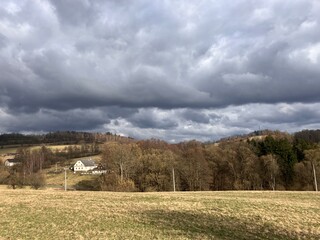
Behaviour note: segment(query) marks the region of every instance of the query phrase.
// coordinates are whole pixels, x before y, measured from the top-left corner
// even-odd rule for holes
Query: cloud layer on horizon
[[[320,3],[316,0],[278,1],[230,1],[154,1],[138,0],[133,3],[126,1],[102,1],[76,0],[26,1],[7,1],[0,8],[0,132],[16,131],[33,132],[64,130],[111,131],[139,138],[155,137],[171,141],[179,141],[189,139],[210,140],[229,135],[248,132],[262,128],[296,131],[305,128],[319,128],[320,82]]]

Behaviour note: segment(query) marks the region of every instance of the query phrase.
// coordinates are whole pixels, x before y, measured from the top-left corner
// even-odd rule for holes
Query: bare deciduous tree
[[[308,161],[309,161],[312,166],[312,172],[313,176],[314,184],[315,191],[318,191],[317,174],[316,168],[317,166],[320,162],[320,149],[318,148],[316,149],[306,150],[305,152],[305,156]]]

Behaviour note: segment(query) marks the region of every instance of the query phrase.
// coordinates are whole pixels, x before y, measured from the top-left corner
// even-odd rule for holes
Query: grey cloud
[[[223,110],[219,110],[217,114],[223,114],[222,122],[227,126],[239,128],[244,130],[247,129],[251,131],[262,129],[278,129],[291,132],[298,131],[309,126],[316,126],[319,122],[320,112],[318,111],[319,107],[319,102],[314,104],[278,104],[274,105],[268,104],[253,104],[238,106],[229,107]]]
[[[182,114],[182,116],[185,120],[189,120],[194,122],[208,124],[210,121],[210,116],[200,111],[192,110],[184,110]]]
[[[133,126],[141,128],[165,129],[170,129],[174,128],[178,126],[177,120],[175,119],[171,119],[168,115],[166,116],[161,116],[157,110],[153,109],[149,109],[143,110],[142,109],[137,113],[135,114],[131,117],[127,119],[129,122],[133,124]]]
[[[33,132],[67,130],[71,130],[100,131],[104,131],[103,126],[110,124],[111,120],[121,118],[129,118],[138,112],[139,110],[114,107],[102,107],[104,108],[84,109],[79,108],[65,111],[59,111],[47,109],[41,109],[36,112],[21,112],[13,111],[10,109],[0,109],[0,132],[5,130],[10,132],[21,131]]]
[[[99,113],[95,111],[74,110],[63,112],[58,112],[44,109],[36,113],[30,114],[19,114],[11,115],[10,118],[2,119],[2,127],[5,126],[7,131],[12,132],[20,131],[35,132],[41,132],[65,130],[84,130],[88,131],[93,130],[98,128],[102,125],[110,122],[110,120]]]
[[[249,103],[306,102],[314,102],[319,100],[319,70],[308,61],[300,61],[292,57],[292,53],[317,40],[317,36],[301,40],[303,33],[316,32],[308,29],[318,25],[318,16],[314,16],[312,4],[306,4],[307,13],[297,15],[297,10],[305,1],[299,1],[290,8],[286,17],[280,15],[282,8],[276,3],[250,5],[244,0],[232,7],[228,7],[224,4],[200,5],[176,3],[168,4],[156,1],[150,4],[140,1],[135,4],[94,2],[86,1],[54,1],[45,8],[52,15],[47,22],[50,27],[50,36],[52,40],[38,42],[38,49],[23,49],[24,53],[21,64],[35,75],[35,82],[39,81],[26,98],[30,99],[30,104],[42,102],[34,108],[47,107],[55,109],[71,109],[75,107],[88,107],[118,105],[132,107],[158,107],[162,108],[191,107],[195,108],[212,107],[224,107],[228,105],[239,105]],[[33,11],[40,7],[34,3],[29,6],[23,4],[19,16],[24,17],[27,11]],[[33,25],[36,18],[45,19],[43,15],[36,16],[28,22],[37,31],[46,30],[43,25]],[[249,75],[260,77],[262,81],[249,82],[242,79]],[[56,29],[55,24],[62,26],[67,21],[72,27]],[[233,82],[226,82],[225,76],[234,76]],[[185,13],[179,17],[171,8],[178,7],[177,12]],[[12,99],[12,107],[23,104]],[[290,35],[285,27],[295,30],[295,34]],[[303,88],[299,87],[306,77],[308,82]],[[300,28],[307,21],[313,24],[308,27]],[[285,36],[281,34],[278,24],[282,24]],[[48,92],[48,98],[40,96],[43,91]],[[267,29],[261,28],[261,24],[267,24]],[[91,22],[84,27],[82,23],[87,21]],[[228,21],[231,14],[235,20]],[[30,42],[31,34],[25,40]]]
[[[287,124],[302,125],[316,123],[319,121],[320,113],[318,110],[316,110],[317,105],[306,106],[302,105],[292,105],[294,106],[286,105],[282,106],[280,105],[275,111],[275,109],[267,115],[257,115],[255,119],[261,122],[276,124]]]
[[[7,39],[4,35],[0,34],[0,49],[6,46],[7,44]]]
[[[173,131],[169,138],[185,139],[199,134],[205,139],[209,138],[206,132],[215,131],[222,135],[250,131],[262,123],[273,128],[279,126],[291,129],[306,125],[316,126],[318,113],[313,112],[312,106],[320,101],[320,31],[320,6],[317,1],[260,1],[253,3],[248,0],[215,2],[209,1],[152,1],[140,0],[132,2],[120,1],[59,0],[34,2],[20,1],[11,1],[0,6],[0,107],[15,120],[10,124],[1,124],[4,130],[23,130],[23,126],[33,130],[66,128],[87,129],[106,129],[118,121],[117,130],[141,136],[140,129],[158,129],[160,134],[168,129]],[[82,118],[75,126],[67,124],[66,116],[77,120],[77,109],[92,111],[100,114]],[[295,109],[290,113],[279,112],[279,103],[286,103]],[[251,116],[249,106],[261,106],[261,111],[255,110]],[[39,121],[31,122],[32,114],[39,117]],[[188,128],[204,128],[201,132]],[[23,121],[14,116],[25,116]],[[49,118],[56,119],[56,124]]]
[[[49,2],[53,5],[56,12],[62,22],[61,23],[62,25],[65,24],[79,25],[86,24],[90,23],[91,18],[93,18],[94,14],[92,11],[92,7],[93,3],[90,2],[92,1],[80,0],[70,0],[66,1],[60,0],[54,0]]]

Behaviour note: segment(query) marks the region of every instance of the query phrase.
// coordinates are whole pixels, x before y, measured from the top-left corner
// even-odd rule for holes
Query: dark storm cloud
[[[160,114],[154,109],[149,110],[151,109],[147,110],[141,110],[137,113],[132,116],[132,117],[128,118],[128,121],[135,126],[141,128],[165,129],[171,129],[178,126],[178,124],[177,119],[173,119],[169,117],[167,113],[165,114]]]
[[[61,25],[68,24],[78,26],[82,24],[90,24],[93,20],[95,13],[94,14],[94,9],[92,9],[93,2],[88,1],[84,0],[70,0],[66,1],[62,0],[50,0],[51,3],[54,8],[59,20],[61,21]]]
[[[110,121],[106,116],[96,110],[87,110],[75,109],[77,110],[63,111],[41,110],[36,113],[30,114],[23,113],[19,114],[16,114],[13,116],[1,119],[1,123],[2,127],[6,127],[6,130],[10,132],[20,131],[35,132],[40,132],[66,130],[77,130],[79,131],[84,130],[88,131],[96,129],[109,122]]]
[[[200,111],[190,110],[184,110],[182,114],[181,115],[184,119],[189,120],[194,122],[203,123],[207,123],[207,125],[210,121],[210,116]]]
[[[285,126],[290,129],[317,124],[317,114],[309,107],[320,102],[320,3],[316,1],[299,0],[295,1],[228,1],[154,1],[138,0],[133,2],[121,1],[60,0],[54,1],[12,1],[4,2],[0,7],[0,107],[1,131],[29,130],[34,131],[60,129],[90,129],[106,130],[115,127],[118,131],[145,137],[153,135],[145,129],[160,130],[152,132],[162,135],[164,130],[171,129],[170,140],[190,138],[194,136],[209,138],[208,130],[221,135],[250,131],[263,123],[271,127]],[[250,113],[250,106],[260,106],[248,120],[240,109]],[[283,103],[293,108],[292,112],[280,112],[278,105]],[[83,112],[82,120],[76,121],[80,116],[79,111]],[[143,129],[148,132],[140,133],[138,129]],[[197,132],[191,128],[204,129]],[[91,112],[91,116],[85,115],[86,111]],[[37,122],[32,116],[37,116]]]
[[[44,109],[40,109],[39,111],[32,113],[19,113],[10,111],[2,112],[0,110],[0,117],[1,127],[6,129],[11,132],[18,131],[38,132],[66,130],[77,130],[79,131],[84,130],[86,131],[103,130],[103,125],[110,123],[111,119],[116,119],[120,117],[130,117],[138,111],[134,109],[130,109],[110,107],[103,107],[105,108],[85,109],[76,109],[64,111],[60,111]]]
[[[178,2],[170,4],[159,1],[148,3],[144,1],[137,1],[134,5],[123,2],[65,1],[53,1],[28,5],[16,3],[15,18],[11,17],[7,27],[19,26],[21,30],[11,35],[14,53],[19,60],[12,71],[23,68],[31,73],[30,79],[18,84],[22,89],[16,93],[30,100],[25,109],[46,107],[58,110],[63,110],[81,107],[92,107],[110,105],[117,105],[135,107],[158,107],[162,108],[181,107],[220,107],[260,102],[270,103],[279,102],[314,102],[319,100],[318,90],[320,86],[317,56],[309,58],[314,48],[318,49],[319,36],[315,33],[319,23],[315,11],[318,7],[316,3],[300,1],[290,4],[287,13],[283,16],[283,6],[275,2],[257,3],[254,7],[246,1],[240,1],[232,6],[207,2],[200,4]],[[24,18],[28,12],[41,8],[48,12],[50,17],[32,12],[34,16],[31,20]],[[20,100],[12,97],[11,92],[18,88],[13,86],[8,95],[12,98],[9,106],[13,108],[24,104]],[[24,43],[33,41],[33,32],[39,45],[30,47]],[[42,29],[44,33],[50,32],[49,39],[43,40],[48,36],[41,36]],[[46,19],[48,29],[42,24],[36,22]],[[303,5],[306,11],[303,15],[298,9]],[[301,87],[302,80],[309,82]],[[31,86],[25,87],[31,81]]]

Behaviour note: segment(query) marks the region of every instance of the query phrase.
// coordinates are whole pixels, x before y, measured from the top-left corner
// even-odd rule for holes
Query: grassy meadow
[[[320,195],[313,192],[202,192],[134,193],[93,192],[84,192],[74,191],[66,192],[49,189],[45,190],[22,189],[14,190],[0,187],[0,239],[320,239]]]

